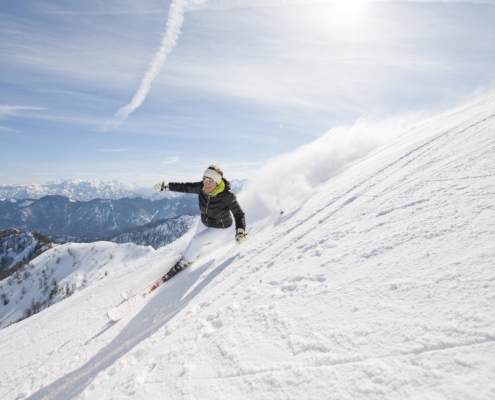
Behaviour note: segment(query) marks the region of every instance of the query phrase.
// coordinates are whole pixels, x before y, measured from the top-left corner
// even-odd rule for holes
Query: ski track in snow
[[[35,316],[0,331],[0,346],[2,357],[0,399],[150,399],[376,399],[386,398],[495,399],[495,212],[495,115],[495,92],[420,125],[408,136],[377,150],[323,185],[303,206],[269,218],[254,227],[245,245],[206,251],[197,262],[155,292],[151,298],[118,323],[109,323],[104,313],[119,302],[119,293],[146,275],[160,275],[171,266],[186,243],[187,237],[127,265],[110,280],[100,281]]]

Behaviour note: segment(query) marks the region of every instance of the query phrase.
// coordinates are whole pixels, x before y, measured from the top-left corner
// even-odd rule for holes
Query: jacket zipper
[[[208,201],[206,207],[206,226],[208,226],[208,222],[209,218],[208,213],[209,201],[210,203],[211,198],[212,197],[208,196]]]

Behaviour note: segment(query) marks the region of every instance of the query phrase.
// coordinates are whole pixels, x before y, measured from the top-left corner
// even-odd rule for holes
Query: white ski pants
[[[226,234],[230,232],[230,229],[223,229],[207,227],[199,220],[196,232],[194,236],[191,240],[186,249],[183,256],[185,260],[189,263],[195,261],[199,254],[202,248],[207,244],[211,243],[216,242],[223,239]]]

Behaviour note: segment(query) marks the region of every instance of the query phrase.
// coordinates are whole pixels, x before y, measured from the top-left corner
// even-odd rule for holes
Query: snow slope
[[[131,244],[116,244],[108,242],[98,242],[87,244],[70,243],[52,248],[29,262],[28,266],[17,273],[3,280],[0,285],[0,292],[3,298],[7,298],[9,303],[3,302],[0,312],[0,329],[40,311],[71,296],[75,291],[82,290],[100,280],[108,280],[123,264],[130,263],[153,250],[149,247],[138,246]]]
[[[119,292],[146,276],[163,273],[171,266],[187,242],[188,236],[115,270],[113,277],[97,282],[35,316],[0,331],[0,397],[6,399],[153,399],[493,399],[495,390],[495,172],[495,93],[490,93],[411,129],[408,135],[379,148],[314,188],[303,204],[286,210],[282,215],[272,210],[274,202],[259,207],[273,212],[268,217],[255,223],[245,245],[207,249],[195,264],[171,280],[131,314],[116,324],[109,323],[104,313],[119,302]],[[254,213],[253,192],[239,195],[249,215]],[[319,169],[331,164],[332,160],[322,160]]]

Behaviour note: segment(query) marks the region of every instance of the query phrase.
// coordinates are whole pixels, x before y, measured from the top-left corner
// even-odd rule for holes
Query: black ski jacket
[[[169,191],[198,194],[199,206],[201,213],[201,219],[203,224],[208,227],[219,228],[227,228],[231,227],[233,222],[232,213],[234,216],[236,229],[246,230],[245,215],[237,201],[236,196],[231,190],[231,185],[226,179],[222,179],[225,186],[223,191],[209,195],[206,192],[203,188],[203,182],[185,183],[169,183]]]

